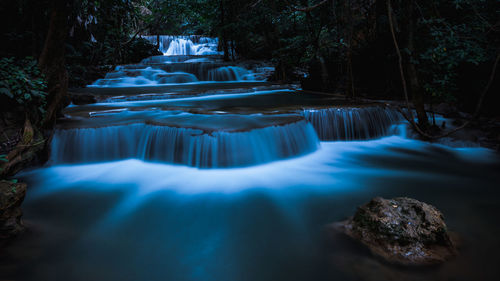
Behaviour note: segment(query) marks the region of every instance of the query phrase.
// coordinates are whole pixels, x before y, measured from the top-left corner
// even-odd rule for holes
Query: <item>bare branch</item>
[[[262,0],[258,0],[253,3],[249,5],[251,6],[249,7],[254,8],[262,2]]]
[[[321,2],[312,6],[306,7],[297,7],[289,2],[288,0],[285,1],[290,5],[292,10],[296,11],[305,12],[310,12],[316,9],[329,2],[329,0],[324,0]]]
[[[126,42],[122,42],[121,45],[127,45],[133,41],[138,35],[147,29],[151,27],[151,24],[150,24],[148,25],[147,25],[143,27],[138,29],[134,35],[128,40]]]

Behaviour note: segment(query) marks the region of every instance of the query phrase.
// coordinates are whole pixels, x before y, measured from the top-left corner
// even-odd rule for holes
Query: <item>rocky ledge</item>
[[[410,198],[403,198],[385,199],[377,197],[359,208],[353,217],[337,225],[339,230],[368,247],[372,253],[394,264],[412,266],[440,264],[458,254],[455,244],[452,240],[445,224],[443,214],[433,206]]]
[[[21,205],[26,194],[26,184],[22,183],[16,183],[1,180],[0,183],[0,239],[7,239],[17,235],[24,231],[24,226],[21,220],[22,214]]]

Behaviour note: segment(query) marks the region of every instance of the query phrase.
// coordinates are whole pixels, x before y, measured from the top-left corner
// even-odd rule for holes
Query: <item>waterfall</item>
[[[174,56],[193,55],[197,56],[208,55],[221,55],[222,53],[217,50],[218,46],[218,38],[214,38],[199,36],[182,36],[160,35],[159,50],[167,56]],[[155,45],[157,44],[157,36],[141,36]]]
[[[208,80],[213,81],[230,81],[253,80],[253,77],[251,76],[249,71],[245,69],[240,67],[230,66],[226,66],[224,67],[220,67],[209,71],[208,74]]]
[[[133,158],[151,161],[173,163],[203,168],[234,167],[254,165],[305,154],[318,149],[319,141],[313,127],[305,121],[299,121],[290,124],[261,128],[248,131],[216,131],[208,133],[198,129],[169,127],[144,124],[135,124],[97,128],[82,128],[57,131],[51,144],[52,150],[51,162],[55,164],[97,162]]]
[[[165,53],[165,55],[169,56],[182,55],[196,55],[196,50],[194,50],[194,44],[191,40],[181,39],[183,38],[179,38],[174,41],[171,42],[169,47]]]
[[[104,79],[99,79],[89,86],[94,87],[119,87],[163,85],[167,84],[186,83],[209,81],[260,81],[256,78],[256,74],[241,67],[229,66],[220,66],[220,64],[209,62],[201,62],[183,63],[171,63],[159,66],[137,65],[132,65],[118,66],[114,71],[107,74]]]
[[[172,36],[160,35],[159,49],[165,54],[162,56],[155,56],[144,59],[141,63],[137,64],[124,65],[116,67],[114,71],[107,74],[103,79],[99,79],[89,86],[92,87],[118,87],[151,86],[186,83],[216,81],[220,82],[235,81],[265,81],[268,70],[264,69],[259,70],[255,73],[242,67],[230,66],[219,58],[224,53],[217,51],[218,43],[219,39],[199,36]],[[142,36],[152,43],[156,44],[157,36]]]
[[[372,139],[388,135],[392,133],[391,131],[394,125],[403,121],[403,118],[400,113],[393,109],[379,106],[371,107],[347,108],[306,109],[302,113],[305,118],[313,125],[321,140],[357,140]]]
[[[167,72],[161,69],[156,69],[149,67],[142,69],[133,69],[121,67],[119,66],[115,71],[107,74],[104,79],[100,79],[94,82],[92,86],[103,87],[125,87],[147,85],[156,85],[167,84],[186,83],[197,82],[198,80],[196,76],[192,74],[183,72]]]

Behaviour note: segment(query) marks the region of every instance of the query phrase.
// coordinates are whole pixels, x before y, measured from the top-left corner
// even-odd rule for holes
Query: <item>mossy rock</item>
[[[372,253],[391,263],[402,265],[432,265],[444,262],[457,254],[457,249],[451,238],[444,220],[443,214],[435,207],[417,200],[405,197],[390,199],[385,199],[377,197],[359,208],[353,217],[342,224],[345,233],[368,247]]]

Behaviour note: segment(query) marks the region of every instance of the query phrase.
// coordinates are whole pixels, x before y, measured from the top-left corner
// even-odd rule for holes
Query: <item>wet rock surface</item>
[[[21,219],[22,215],[21,205],[26,194],[26,184],[22,183],[15,183],[1,180],[0,183],[0,239],[5,239],[13,237],[24,231],[24,226]]]
[[[437,209],[430,205],[411,198],[403,198],[385,199],[377,197],[359,208],[353,217],[348,220],[337,225],[339,230],[368,247],[373,254],[382,258],[392,264],[414,266],[440,264],[456,255],[457,251],[455,244],[448,233],[443,214]]]

